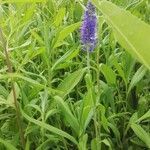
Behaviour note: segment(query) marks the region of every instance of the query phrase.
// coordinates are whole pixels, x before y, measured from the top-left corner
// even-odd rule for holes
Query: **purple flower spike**
[[[85,11],[82,24],[81,29],[81,43],[83,47],[83,50],[93,51],[96,46],[97,42],[97,20],[96,11],[94,5],[91,5],[93,4],[89,1],[91,0],[89,0],[86,7],[86,11]]]

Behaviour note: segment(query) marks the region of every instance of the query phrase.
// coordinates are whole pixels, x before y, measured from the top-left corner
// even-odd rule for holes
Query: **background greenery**
[[[0,3],[0,27],[2,32],[0,34],[0,133],[0,150],[10,149],[11,150],[21,149],[30,150],[47,150],[51,149],[61,150],[74,149],[85,150],[89,149],[94,150],[106,149],[119,150],[142,150],[150,148],[150,73],[148,69],[150,66],[150,45],[148,39],[150,31],[150,0],[111,0],[112,3],[106,2],[99,3],[99,0],[93,0],[93,4],[98,8],[97,12],[99,21],[98,45],[93,53],[90,53],[90,73],[87,68],[87,53],[81,50],[80,39],[80,27],[86,1],[76,0],[2,0]],[[21,117],[20,124],[24,133],[25,143],[20,141],[20,134],[17,123],[17,113]],[[8,71],[7,61],[4,49],[8,50],[13,72]],[[13,86],[14,86],[18,102],[19,112],[14,103],[14,99]]]

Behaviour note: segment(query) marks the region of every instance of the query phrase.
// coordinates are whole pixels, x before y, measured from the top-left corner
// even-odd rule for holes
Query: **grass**
[[[101,12],[97,11],[99,20],[99,30],[98,37],[99,41],[96,48],[93,53],[88,54],[81,50],[80,37],[79,29],[81,24],[85,4],[81,1],[67,0],[34,1],[22,2],[20,3],[14,0],[0,2],[0,15],[1,19],[0,24],[1,31],[0,36],[0,130],[0,150],[14,150],[18,149],[31,150],[51,150],[67,150],[74,149],[85,150],[89,149],[94,150],[122,150],[126,149],[133,150],[141,150],[150,148],[150,92],[150,74],[149,70],[133,57],[117,42],[112,30],[106,23],[104,18]],[[113,3],[127,10],[148,24],[150,23],[149,4],[148,0],[139,1],[117,0],[112,0]]]

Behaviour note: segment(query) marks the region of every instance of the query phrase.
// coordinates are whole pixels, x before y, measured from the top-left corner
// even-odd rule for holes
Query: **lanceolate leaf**
[[[111,26],[119,43],[130,53],[141,62],[150,69],[150,44],[149,40],[150,30],[150,26],[131,14],[131,13],[118,7],[112,3],[107,1],[103,1],[101,2],[97,0],[92,0],[92,1],[99,10],[103,13],[104,17],[109,25]]]
[[[74,133],[75,131],[77,135],[78,134],[79,126],[79,124],[76,118],[76,116],[75,118],[71,111],[67,103],[62,100],[64,99],[60,98],[62,97],[56,96],[54,98],[59,106],[62,112],[62,113],[65,117],[68,122],[74,131]]]
[[[104,64],[100,64],[100,70],[103,74],[108,84],[114,84],[115,86],[116,80],[116,76],[112,69],[108,66]]]
[[[74,143],[75,144],[77,144],[77,142],[74,137],[73,137],[67,133],[57,128],[45,123],[30,117],[31,116],[28,116],[21,108],[21,113],[23,117],[27,119],[29,121],[43,128],[44,128],[53,133],[59,135],[68,139]]]
[[[66,9],[64,8],[60,8],[60,9],[57,14],[54,22],[54,25],[57,27],[60,25],[65,15]]]
[[[144,115],[139,118],[136,122],[139,122],[146,119],[150,119],[150,108]]]
[[[148,134],[140,125],[133,123],[132,122],[131,127],[137,136],[146,144],[149,149],[150,147],[150,135],[148,135]]]
[[[129,86],[128,93],[129,93],[134,86],[143,78],[146,73],[147,69],[143,66],[141,66],[137,71],[133,77],[131,81]]]
[[[63,81],[58,87],[57,90],[59,90],[63,93],[59,95],[61,96],[62,96],[62,97],[70,93],[72,89],[76,86],[82,77],[85,71],[85,69],[81,69],[79,70],[78,70],[67,76]]]
[[[2,143],[7,149],[8,150],[17,150],[14,146],[5,140],[4,140],[0,138],[0,143]]]
[[[63,40],[71,33],[78,28],[79,28],[79,27],[81,23],[79,21],[78,23],[74,23],[74,24],[68,26],[61,30],[56,38],[56,43],[55,41],[54,48],[55,48],[59,47],[61,45],[60,42],[61,44]]]

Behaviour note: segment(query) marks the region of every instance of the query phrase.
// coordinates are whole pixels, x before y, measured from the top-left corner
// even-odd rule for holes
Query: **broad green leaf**
[[[63,97],[70,93],[72,90],[78,83],[81,79],[85,71],[85,69],[82,69],[78,70],[72,73],[65,78],[62,82],[62,84],[61,82],[57,89],[58,90],[62,92],[63,93],[59,95],[62,97]]]
[[[146,144],[149,149],[150,147],[150,136],[141,126],[134,123],[131,124],[131,128],[132,128],[134,132],[139,138],[140,139]]]
[[[61,42],[71,33],[78,28],[79,28],[79,27],[81,23],[79,22],[74,24],[73,24],[66,27],[59,32],[58,37],[56,37],[57,39],[54,45],[54,48],[58,47],[60,45],[60,41]]]
[[[11,144],[5,140],[4,140],[0,138],[0,143],[2,143],[7,149],[8,150],[17,150],[17,148],[16,148]]]
[[[141,66],[134,75],[131,81],[128,89],[128,94],[134,86],[141,80],[146,73],[147,69],[143,66]]]
[[[66,138],[71,141],[75,144],[77,145],[78,144],[74,137],[63,131],[57,128],[43,122],[30,117],[31,116],[28,116],[21,108],[21,112],[22,116],[30,122],[31,122],[45,129],[46,129],[51,132],[58,135]]]
[[[118,7],[112,3],[107,1],[92,0],[92,1],[97,8],[103,13],[104,17],[109,25],[111,26],[119,43],[130,53],[136,58],[140,61],[146,66],[150,69],[150,51],[149,53],[150,47],[149,37],[150,33],[150,26],[131,14],[131,13]]]
[[[70,109],[68,105],[67,106],[67,102],[66,104],[61,97],[57,96],[54,97],[54,98],[58,104],[61,110],[62,110],[62,114],[63,114],[70,125],[76,133],[78,135],[79,128],[79,124],[77,120],[77,118],[75,118]]]

